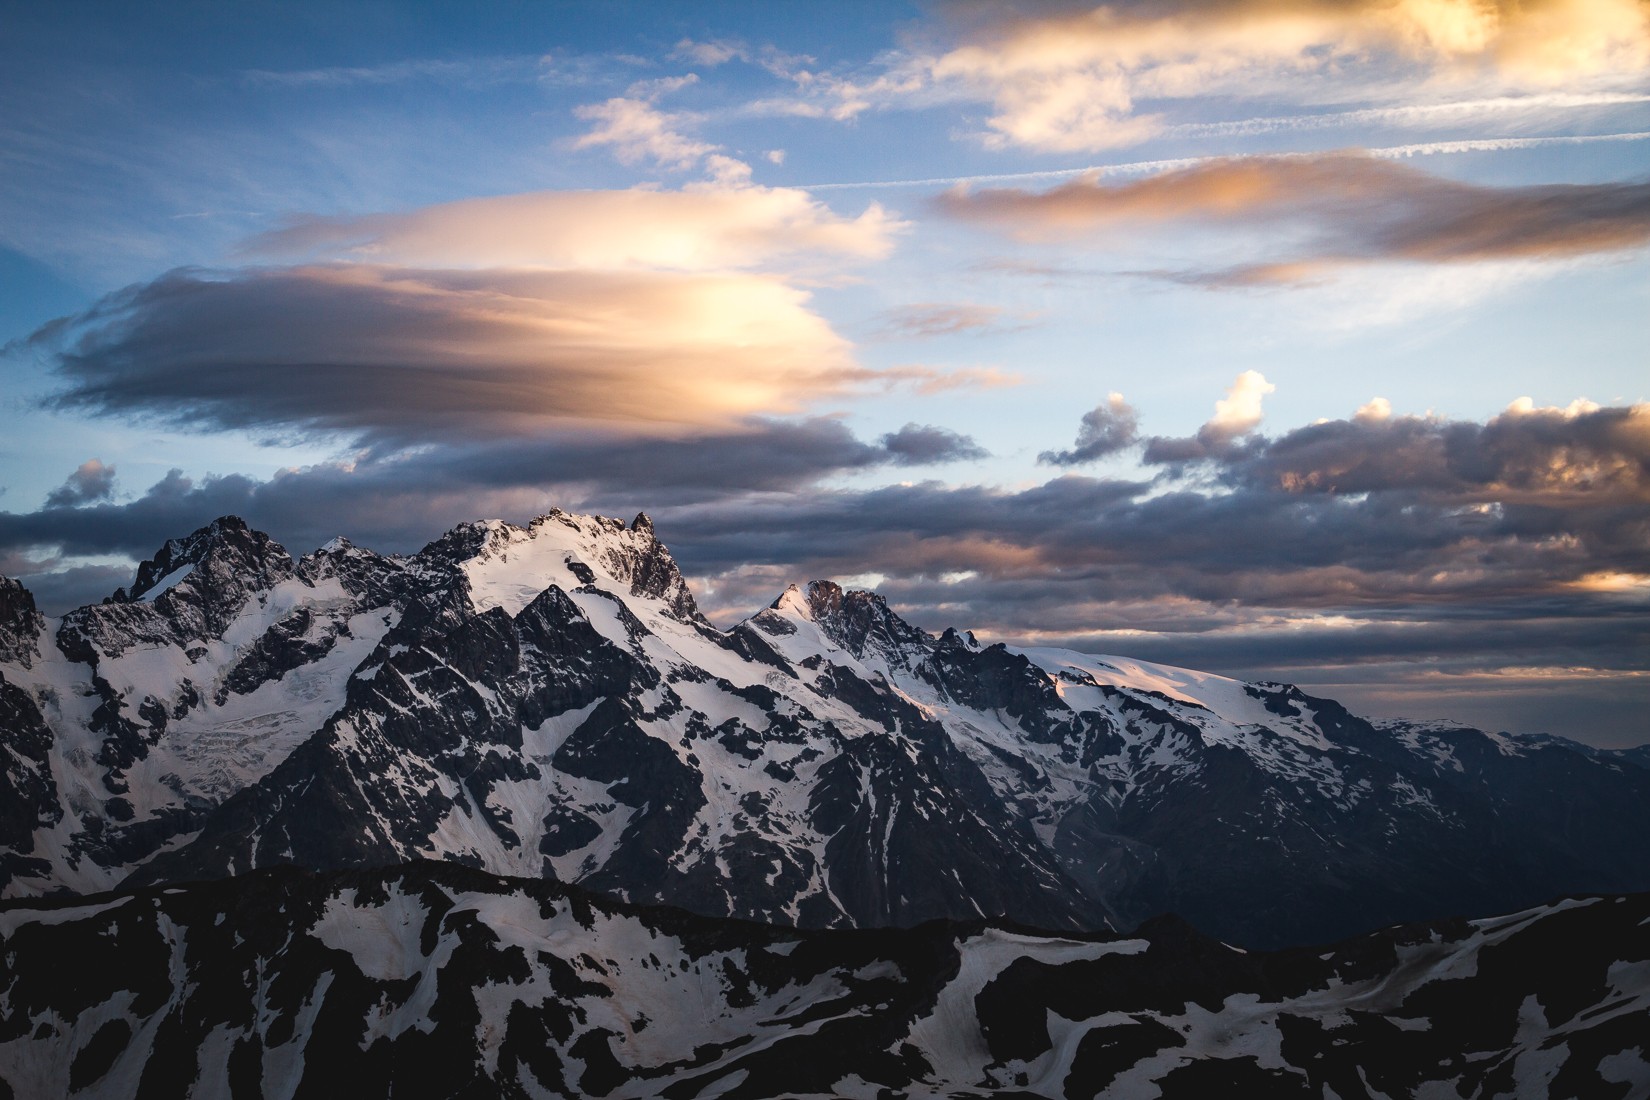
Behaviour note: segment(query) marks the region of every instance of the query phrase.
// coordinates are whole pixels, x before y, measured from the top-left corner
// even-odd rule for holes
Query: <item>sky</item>
[[[383,552],[412,552],[457,522],[567,511],[650,515],[712,621],[729,626],[809,578],[873,588],[916,625],[1300,684],[1369,716],[1441,719],[1619,747],[1650,741],[1650,5],[1632,0],[1220,0],[1110,3],[282,3],[0,3],[0,573],[23,581],[50,615],[108,595],[166,540],[234,512],[302,555],[338,534]]]

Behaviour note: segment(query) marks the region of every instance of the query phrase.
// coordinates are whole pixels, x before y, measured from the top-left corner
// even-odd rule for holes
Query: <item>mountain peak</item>
[[[844,588],[835,581],[816,579],[803,586],[790,584],[759,618],[775,612],[783,616],[814,623],[825,637],[860,659],[880,655],[891,668],[909,668],[921,660],[933,647],[935,639],[925,631],[906,622],[890,607],[882,596],[870,591]]]
[[[809,621],[814,619],[814,612],[809,600],[797,583],[791,583],[769,606],[769,610],[784,612]]]
[[[125,603],[147,598],[154,599],[171,586],[161,587],[163,582],[183,568],[197,566],[211,558],[224,558],[231,570],[247,580],[257,578],[272,583],[292,573],[292,561],[285,549],[264,533],[253,529],[238,515],[224,515],[182,538],[170,539],[149,559],[140,564],[131,589],[118,589],[108,602]]]
[[[619,518],[551,510],[523,526],[499,520],[460,524],[420,551],[417,557],[461,568],[468,578],[472,600],[479,606],[500,606],[515,615],[550,583],[570,589],[583,584],[616,582],[631,595],[659,601],[668,614],[684,622],[705,623],[674,559],[655,533],[650,517],[640,512],[628,526]]]

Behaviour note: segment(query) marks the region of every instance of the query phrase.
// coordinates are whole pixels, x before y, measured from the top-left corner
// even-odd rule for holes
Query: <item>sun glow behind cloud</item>
[[[59,404],[217,427],[315,430],[404,442],[541,431],[726,429],[755,414],[797,413],[813,401],[876,383],[826,321],[809,308],[809,292],[796,281],[885,256],[902,224],[872,203],[858,218],[841,218],[800,190],[705,183],[678,190],[544,192],[461,201],[398,214],[298,219],[247,244],[248,255],[326,257],[330,262],[212,272],[179,271],[111,297],[86,314],[36,336],[40,345],[57,348],[69,385]]]

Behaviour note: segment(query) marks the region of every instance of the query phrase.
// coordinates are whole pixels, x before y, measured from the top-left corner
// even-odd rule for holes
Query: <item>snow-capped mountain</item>
[[[1650,1085],[1644,1041],[1650,1014],[1650,896],[1569,899],[1505,917],[1392,928],[1331,947],[1250,954],[1204,937],[1174,918],[1158,918],[1131,934],[1050,935],[981,920],[868,931],[799,931],[629,905],[554,882],[501,879],[448,863],[421,863],[380,871],[265,871],[232,880],[79,899],[15,901],[0,907],[0,1092],[21,1097],[428,1096],[789,1097],[1644,1096]]]
[[[935,918],[1003,917],[1048,930],[1127,928],[1158,912],[1176,912],[1204,931],[1253,948],[1322,940],[1404,920],[1509,910],[1567,892],[1650,889],[1650,771],[1634,759],[1551,738],[1508,737],[1440,724],[1370,723],[1283,684],[1252,684],[1123,658],[980,644],[968,633],[930,634],[903,621],[877,596],[815,581],[725,632],[706,622],[652,524],[553,512],[527,525],[463,524],[412,557],[385,557],[338,540],[299,560],[232,517],[168,544],[111,600],[48,621],[17,584],[0,585],[0,849],[7,896],[187,881],[291,863],[315,869],[380,866],[436,857],[507,875],[572,882],[634,901],[805,927],[909,925]]]

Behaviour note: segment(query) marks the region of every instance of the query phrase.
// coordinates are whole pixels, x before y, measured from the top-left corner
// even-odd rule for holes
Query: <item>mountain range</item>
[[[1510,910],[1568,892],[1650,889],[1650,772],[1639,758],[1549,737],[1515,737],[1440,723],[1370,722],[1282,683],[1250,683],[1122,658],[984,644],[951,628],[936,636],[904,621],[878,596],[816,580],[725,631],[706,621],[652,524],[554,512],[523,527],[497,522],[459,526],[411,557],[383,556],[339,539],[300,559],[231,516],[167,544],[111,599],[48,621],[14,581],[0,586],[0,715],[6,731],[0,780],[0,890],[12,896],[195,880],[287,863],[323,870],[445,858],[507,876],[555,878],[634,901],[808,928],[911,925],[934,918],[1000,917],[1050,930],[1122,930],[1169,911],[1211,935],[1256,949],[1331,939],[1398,921]]]
[[[310,1077],[277,1048],[338,1012],[368,1054],[400,1034],[385,1015],[442,1035],[451,982],[457,1019],[488,1022],[479,1078],[526,1091],[620,1089],[656,1078],[691,1096],[697,1068],[739,1064],[752,1083],[766,1078],[727,1035],[759,1033],[752,1010],[808,1049],[829,1030],[874,1027],[882,1055],[863,1080],[1011,1089],[1159,1057],[1159,1078],[1200,1058],[1202,1027],[1241,1045],[1257,1078],[1339,1065],[1344,1016],[1367,1052],[1390,1040],[1437,1070],[1422,1024],[1391,1021],[1436,967],[1451,981],[1481,973],[1482,925],[1416,923],[1525,910],[1570,929],[1570,905],[1531,909],[1564,895],[1650,890],[1650,760],[1554,737],[1512,736],[1440,722],[1370,721],[1284,683],[1250,682],[1119,657],[997,644],[908,624],[879,595],[814,580],[726,630],[707,621],[651,522],[552,512],[525,525],[461,524],[413,555],[380,555],[340,538],[299,559],[233,516],[168,542],[106,601],[47,619],[17,582],[0,579],[0,891],[8,924],[0,1045],[43,1039],[60,1076],[125,1095],[176,1032],[185,981],[217,951],[259,989],[310,982],[314,997],[285,1000],[279,1020],[224,993],[202,1020],[200,1074]],[[738,979],[703,994],[742,1020],[689,1041],[676,1023],[644,1040],[637,1018],[580,1030],[629,995],[597,964],[609,950],[619,971],[703,969],[706,950],[640,955],[642,927],[739,942]],[[31,992],[48,1015],[106,1007],[66,1031],[18,1025],[32,973],[18,944],[94,937],[107,912],[113,944],[163,934],[173,961],[140,964],[173,992],[79,981],[73,1011]],[[1643,1025],[1650,980],[1643,927],[1601,917],[1615,938],[1574,1003]],[[256,953],[251,932],[369,953],[343,994],[343,970]],[[580,1027],[483,997],[481,982],[556,988]],[[1121,1000],[1089,997],[1086,984],[1138,954],[1166,961],[1167,994],[1125,975]],[[1483,1038],[1511,1060],[1559,1018],[1543,995],[1535,1030]],[[1337,1000],[1355,977],[1385,990],[1372,1024]],[[555,1066],[533,1067],[516,1034],[555,1035]],[[1260,1032],[1228,1017],[1233,997],[1273,1005]],[[953,1050],[910,1004],[986,1042]],[[1371,948],[1299,949],[1409,922]],[[555,929],[564,907],[582,922],[577,956]],[[1317,1006],[1280,1034],[1279,997]],[[455,891],[492,897],[455,925]],[[1071,1021],[1099,1019],[1126,1030],[1095,1040]],[[529,925],[553,945],[499,947]],[[642,1061],[599,1052],[622,1031]],[[837,1077],[787,1087],[850,1095]],[[282,916],[252,912],[253,899],[282,898]],[[1045,1006],[1018,1020],[1009,994]],[[241,942],[216,944],[226,913]]]

